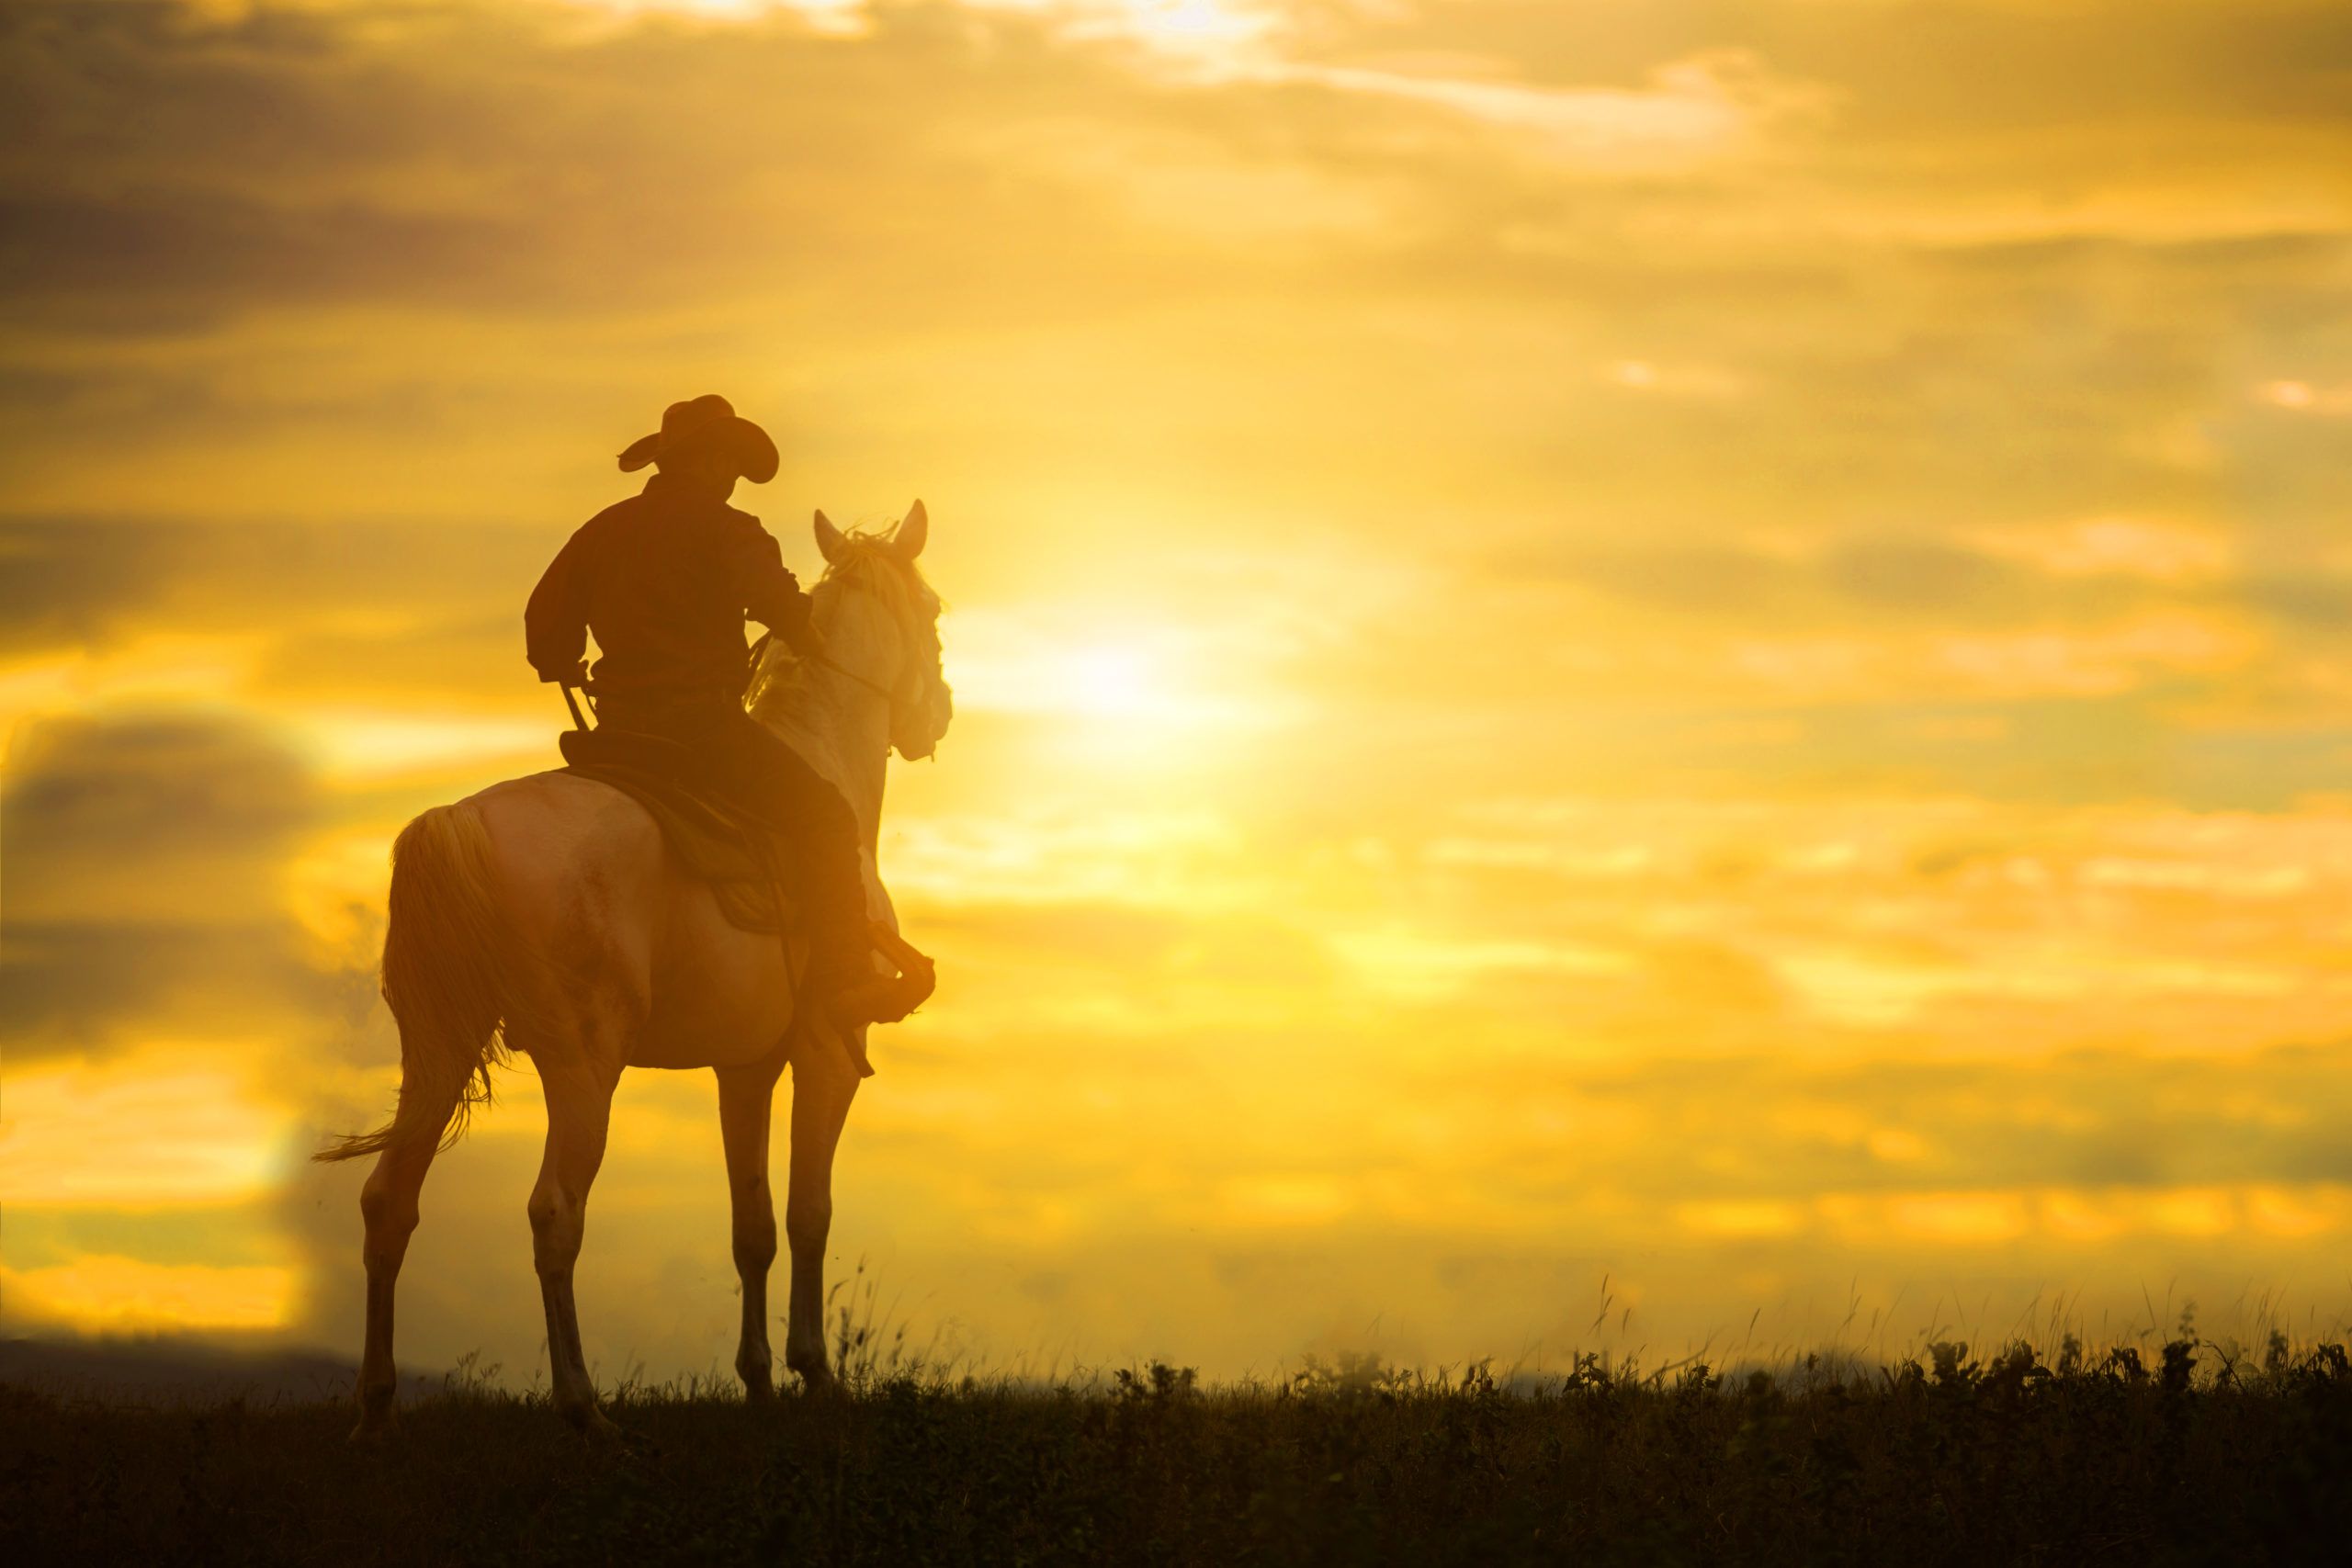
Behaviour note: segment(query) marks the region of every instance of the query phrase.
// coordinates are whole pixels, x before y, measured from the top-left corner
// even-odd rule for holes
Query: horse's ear
[[[888,549],[893,557],[903,563],[911,563],[922,551],[927,542],[928,531],[927,513],[922,502],[918,498],[912,503],[905,517],[894,532]]]
[[[814,533],[821,555],[830,564],[840,565],[848,559],[852,552],[847,537],[825,515],[821,510],[817,510],[814,519]]]

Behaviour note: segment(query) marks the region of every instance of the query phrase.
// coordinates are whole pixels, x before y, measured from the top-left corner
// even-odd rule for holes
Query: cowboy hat
[[[736,415],[729,400],[714,394],[671,404],[663,414],[661,430],[631,444],[617,458],[622,472],[632,472],[654,462],[674,458],[713,444],[734,459],[738,474],[756,484],[767,483],[778,470],[779,456],[774,442],[758,424]]]

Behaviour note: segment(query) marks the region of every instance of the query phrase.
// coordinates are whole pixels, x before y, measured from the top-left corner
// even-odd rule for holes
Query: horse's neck
[[[888,742],[887,708],[865,698],[842,679],[819,676],[802,681],[770,718],[779,734],[817,773],[838,787],[856,820],[861,842],[872,852],[878,840],[878,825],[886,781]]]

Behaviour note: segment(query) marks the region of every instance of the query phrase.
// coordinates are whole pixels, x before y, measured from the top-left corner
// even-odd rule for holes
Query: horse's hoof
[[[744,1378],[745,1398],[747,1404],[757,1406],[771,1406],[778,1403],[778,1395],[775,1385],[767,1376],[763,1375],[755,1380],[749,1378]]]
[[[390,1431],[393,1424],[394,1409],[392,1398],[387,1395],[382,1397],[363,1397],[360,1403],[358,1421],[349,1435],[349,1441],[354,1444],[367,1444],[380,1438]]]
[[[591,1404],[584,1412],[577,1414],[565,1412],[566,1418],[585,1439],[601,1442],[617,1442],[623,1435],[623,1429]]]

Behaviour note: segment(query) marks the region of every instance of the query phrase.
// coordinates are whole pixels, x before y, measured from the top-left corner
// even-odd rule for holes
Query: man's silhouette
[[[695,782],[788,833],[796,852],[812,950],[797,1017],[844,1031],[876,1019],[853,1015],[852,987],[871,978],[871,942],[851,810],[837,789],[744,710],[748,680],[744,621],[757,620],[798,652],[821,652],[809,602],[757,519],[727,504],[739,477],[765,484],[778,470],[778,451],[763,431],[713,394],[669,406],[659,432],[632,444],[618,458],[623,472],[658,466],[641,493],[605,510],[574,533],[533,592],[526,613],[527,656],[543,682],[590,686],[583,657],[591,630],[602,653],[592,672],[598,718],[610,728],[658,736],[683,744],[695,760]]]

